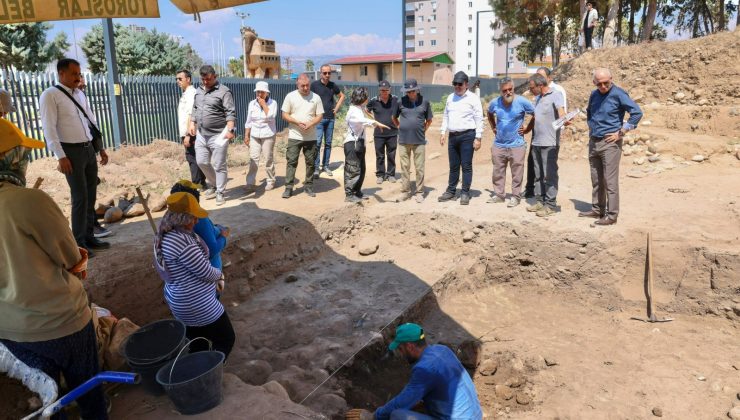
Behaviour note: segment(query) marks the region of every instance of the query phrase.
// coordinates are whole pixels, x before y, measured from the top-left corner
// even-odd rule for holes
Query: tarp
[[[161,0],[0,0],[0,24],[62,20],[109,18],[156,18],[160,16],[158,2]],[[196,13],[259,2],[266,0],[170,0],[173,4],[185,13]]]

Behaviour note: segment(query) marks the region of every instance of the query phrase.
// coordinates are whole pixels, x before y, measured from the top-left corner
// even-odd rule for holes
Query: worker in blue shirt
[[[643,114],[640,108],[623,89],[613,84],[611,72],[605,68],[599,68],[593,72],[593,82],[596,88],[591,94],[587,108],[587,119],[590,133],[589,150],[589,159],[592,184],[592,209],[588,211],[579,213],[579,217],[596,218],[595,225],[604,226],[616,224],[619,211],[619,168],[622,152],[622,141],[626,132],[635,129]],[[629,118],[627,122],[623,122],[625,113],[629,113]]]
[[[394,341],[388,346],[391,351],[398,350],[413,366],[410,380],[401,393],[386,404],[376,410],[374,414],[363,410],[351,410],[347,415],[347,419],[402,420],[482,420],[482,411],[472,379],[455,355],[446,345],[427,345],[423,328],[410,322],[397,327]],[[412,410],[419,402],[423,403],[426,414],[419,413]]]

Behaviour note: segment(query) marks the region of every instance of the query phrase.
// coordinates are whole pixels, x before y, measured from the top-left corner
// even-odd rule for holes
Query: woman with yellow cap
[[[177,192],[167,197],[167,211],[161,221],[155,243],[155,266],[165,283],[164,296],[174,316],[186,325],[186,334],[189,339],[204,337],[211,341],[213,349],[222,352],[227,358],[235,341],[234,330],[222,304],[218,300],[215,293],[218,283],[222,276],[221,270],[211,265],[207,246],[193,230],[199,219],[207,217],[208,213],[200,207],[195,197],[187,192]],[[205,345],[195,341],[191,347],[191,352],[205,350]]]

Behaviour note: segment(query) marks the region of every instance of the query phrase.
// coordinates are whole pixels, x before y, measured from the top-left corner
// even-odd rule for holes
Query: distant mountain
[[[314,64],[315,70],[318,71],[321,65],[327,63],[331,63],[332,61],[345,56],[341,55],[322,55],[320,56],[289,56],[290,60],[290,65],[292,73],[299,73],[305,71],[305,65],[308,60],[312,60]],[[281,64],[284,68],[286,65],[286,56],[281,56],[282,62]]]

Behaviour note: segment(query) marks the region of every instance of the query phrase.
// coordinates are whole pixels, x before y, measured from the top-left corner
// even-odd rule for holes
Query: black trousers
[[[96,200],[98,173],[96,154],[90,142],[83,144],[76,144],[62,143],[62,147],[72,166],[72,173],[65,176],[70,189],[72,209],[71,216],[73,234],[78,245],[84,247],[88,239],[94,239],[93,232],[95,220],[95,213],[94,208]]]
[[[365,154],[366,154],[365,141],[363,138],[358,140],[344,143],[345,162],[344,175],[344,187],[346,196],[362,196],[361,190],[366,171]]]
[[[592,37],[594,29],[594,27],[585,27],[584,29],[585,49],[592,48]]]
[[[78,386],[99,373],[98,350],[93,322],[91,321],[83,328],[77,332],[61,338],[36,342],[17,342],[9,340],[0,340],[16,357],[30,367],[41,370],[59,384],[62,374],[67,385],[71,389]],[[106,403],[102,387],[98,386],[76,400],[78,404],[82,418],[87,419],[104,420],[108,418]],[[63,411],[51,418],[55,420],[67,419]]]
[[[235,333],[226,311],[213,323],[207,325],[198,327],[186,326],[186,337],[190,340],[194,339],[198,337],[203,337],[211,341],[213,346],[213,350],[222,352],[227,359],[235,343]],[[191,353],[208,350],[208,345],[203,340],[199,340],[192,343],[190,350]]]
[[[376,136],[374,141],[376,156],[376,176],[385,178],[388,177],[395,177],[395,158],[397,146],[397,136],[387,137],[380,137]]]
[[[203,185],[201,186],[206,187],[206,178],[204,174],[198,165],[196,160],[195,149],[195,139],[193,138],[191,142],[190,146],[185,148],[186,158],[190,171],[191,175],[191,181],[196,184]]]
[[[528,153],[527,162],[527,171],[526,182],[524,192],[525,192],[525,196],[529,196],[534,194],[535,175],[534,168],[534,161],[532,153],[532,146],[530,145]]]

